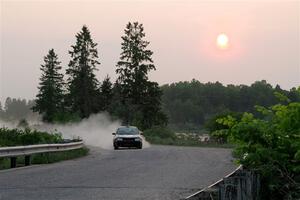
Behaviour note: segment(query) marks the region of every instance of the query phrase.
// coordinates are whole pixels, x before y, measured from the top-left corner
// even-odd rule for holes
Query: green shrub
[[[265,117],[261,118],[257,118],[252,114],[248,113],[244,113],[243,117],[239,120],[233,120],[233,118],[229,116],[218,121],[229,127],[228,132],[229,139],[238,145],[234,152],[240,163],[244,165],[246,168],[257,171],[262,177],[261,181],[262,199],[282,200],[285,199],[300,199],[300,103],[290,103],[286,105],[280,105],[280,104],[267,108],[257,106],[257,110]]]
[[[63,139],[60,133],[52,133],[50,134],[46,132],[36,131],[38,130],[32,130],[28,128],[24,129],[25,130],[18,129],[14,129],[0,128],[0,146],[11,146],[26,145],[41,144],[54,143],[58,143],[63,141]]]

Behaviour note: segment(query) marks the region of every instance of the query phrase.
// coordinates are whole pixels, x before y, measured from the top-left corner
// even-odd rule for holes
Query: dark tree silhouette
[[[270,106],[279,102],[273,92],[278,92],[284,94],[293,102],[300,101],[300,97],[295,87],[289,91],[283,90],[278,85],[274,88],[264,80],[255,82],[249,86],[245,85],[229,85],[225,86],[218,82],[214,83],[202,83],[196,80],[174,83],[162,86],[163,93],[162,100],[164,112],[168,115],[170,126],[175,129],[184,130],[190,130],[192,131],[201,129],[205,122],[209,123],[217,116],[224,113],[241,112],[250,112],[254,113],[258,116],[259,115],[254,108],[255,105]]]
[[[39,88],[38,86],[39,91],[36,97],[35,104],[32,109],[36,112],[42,114],[43,120],[49,122],[53,121],[54,116],[63,109],[63,87],[64,89],[63,75],[59,72],[61,69],[60,62],[58,61],[58,57],[55,53],[53,49],[48,51],[48,55],[44,57],[44,63],[41,67],[42,75],[40,79]]]
[[[113,94],[112,87],[113,85],[110,80],[110,77],[107,75],[103,81],[101,87],[100,86],[101,98],[102,110],[107,111],[109,110],[109,107],[111,104]]]
[[[2,112],[3,111],[2,104],[0,101],[0,111]]]
[[[143,128],[148,128],[156,124],[162,123],[162,121],[156,120],[157,116],[162,116],[161,110],[161,100],[160,102],[161,94],[160,89],[157,84],[148,80],[148,72],[156,69],[152,59],[153,52],[147,48],[150,42],[144,40],[145,35],[143,25],[136,22],[133,23],[129,22],[126,26],[125,33],[122,37],[122,51],[120,56],[120,60],[117,64],[116,72],[118,75],[117,83],[120,88],[120,93],[122,104],[124,105],[123,114],[123,119],[128,123],[133,123]],[[151,107],[144,102],[148,101],[152,103]],[[151,112],[147,109],[152,109]],[[162,120],[166,118],[161,117]]]
[[[100,94],[99,87],[99,83],[94,73],[98,69],[96,68],[100,63],[98,60],[97,43],[93,42],[89,29],[85,26],[83,26],[80,32],[76,36],[76,44],[72,46],[72,50],[69,52],[71,56],[71,61],[69,62],[69,66],[66,72],[68,76],[68,81],[67,79],[68,87],[67,104],[69,108],[72,113],[76,113],[82,118],[87,118],[90,114],[100,112],[99,100]]]

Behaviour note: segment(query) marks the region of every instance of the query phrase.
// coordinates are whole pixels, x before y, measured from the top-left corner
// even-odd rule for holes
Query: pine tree
[[[156,70],[151,57],[154,52],[146,49],[150,42],[144,40],[145,35],[143,25],[137,22],[131,23],[129,22],[126,27],[124,36],[122,36],[122,52],[120,57],[120,61],[117,63],[117,67],[116,71],[119,76],[117,81],[122,85],[124,96],[126,98],[130,98],[133,100],[132,104],[136,104],[140,103],[142,93],[148,80],[148,72],[151,70]]]
[[[52,122],[55,115],[60,112],[63,108],[63,90],[64,86],[63,75],[59,72],[61,69],[60,62],[58,61],[58,57],[52,48],[44,58],[44,63],[41,67],[42,75],[40,79],[39,88],[38,86],[39,91],[35,99],[36,105],[32,108],[34,112],[38,112],[43,115],[43,120],[45,121]]]
[[[159,87],[158,83],[148,81],[146,87],[147,89],[143,95],[141,106],[142,119],[142,123],[141,124],[144,129],[149,128],[150,128],[154,125],[163,125],[163,126],[167,125],[168,121],[167,117],[163,112],[161,108],[161,97],[163,93],[161,89]]]
[[[12,103],[12,99],[9,97],[7,97],[5,101],[4,109],[6,112],[9,108],[9,107]]]
[[[97,44],[93,42],[90,32],[86,26],[83,26],[80,32],[76,36],[76,44],[72,46],[72,50],[69,52],[71,56],[71,60],[69,63],[69,67],[66,72],[68,76],[68,105],[72,113],[78,113],[81,118],[87,118],[90,114],[100,112],[99,100],[100,94],[98,87],[99,83],[94,73],[97,69],[96,66],[101,63],[98,60],[98,53],[96,48]]]
[[[2,119],[4,114],[4,111],[3,110],[1,100],[0,103],[0,119]]]
[[[102,110],[107,111],[109,110],[109,107],[111,103],[112,99],[112,84],[110,80],[110,77],[107,75],[102,83],[101,88],[100,86],[101,96]]]
[[[120,60],[117,64],[116,72],[119,76],[118,77],[117,82],[121,88],[121,100],[125,108],[123,117],[125,122],[131,123],[133,122],[143,128],[149,128],[155,124],[160,124],[155,119],[159,115],[161,115],[161,104],[160,99],[162,94],[157,84],[148,80],[148,72],[156,69],[152,59],[153,52],[147,48],[150,42],[144,40],[145,35],[143,25],[137,22],[131,23],[129,22],[126,27],[124,36],[122,36],[122,43]],[[147,101],[152,102],[151,106],[144,103]],[[151,113],[148,109],[152,109]]]

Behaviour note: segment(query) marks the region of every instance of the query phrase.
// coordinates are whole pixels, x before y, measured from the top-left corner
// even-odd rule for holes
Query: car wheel
[[[114,150],[118,150],[119,147],[118,146],[114,146]]]

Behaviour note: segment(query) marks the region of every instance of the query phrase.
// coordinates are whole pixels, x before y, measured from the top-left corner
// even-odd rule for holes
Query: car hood
[[[141,138],[140,135],[115,135],[115,138],[118,138],[116,137],[121,138]]]

